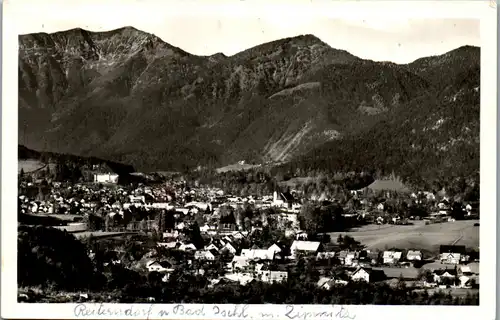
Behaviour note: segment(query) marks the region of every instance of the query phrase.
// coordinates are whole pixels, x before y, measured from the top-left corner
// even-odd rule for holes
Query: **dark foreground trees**
[[[54,228],[21,226],[18,230],[18,284],[21,286],[32,286],[53,287],[63,290],[71,290],[96,288],[101,285],[99,275],[94,272],[94,267],[87,253],[87,250],[84,244],[68,233]]]

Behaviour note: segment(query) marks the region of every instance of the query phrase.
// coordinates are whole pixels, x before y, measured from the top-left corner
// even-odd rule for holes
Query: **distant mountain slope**
[[[19,39],[19,141],[31,148],[98,157],[129,163],[140,169],[179,169],[200,165],[222,165],[242,160],[259,162],[270,161],[288,161],[305,154],[323,153],[315,150],[343,148],[353,141],[357,146],[365,137],[383,135],[385,139],[394,138],[401,141],[394,158],[409,150],[408,126],[401,126],[407,120],[415,121],[416,128],[424,128],[444,112],[458,128],[464,120],[450,111],[455,105],[448,100],[461,95],[457,81],[463,81],[463,92],[469,92],[479,78],[479,48],[463,47],[441,56],[420,59],[409,65],[400,65],[362,60],[344,51],[334,49],[312,35],[282,39],[254,47],[230,57],[220,54],[209,56],[195,56],[164,42],[156,36],[128,27],[108,32],[93,32],[77,29],[51,34],[22,35]],[[353,146],[352,158],[358,163],[372,160],[363,149],[358,150]],[[438,140],[453,137],[443,130]],[[471,126],[472,134],[476,134],[476,127]]]

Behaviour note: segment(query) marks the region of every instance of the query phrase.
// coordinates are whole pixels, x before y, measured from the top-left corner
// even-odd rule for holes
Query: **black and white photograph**
[[[16,132],[2,135],[3,146],[9,140],[12,167],[1,169],[13,180],[2,180],[2,198],[14,207],[2,208],[2,236],[7,227],[15,237],[2,237],[2,249],[15,250],[6,270],[14,283],[16,311],[38,304],[74,304],[68,317],[117,316],[101,306],[124,304],[148,306],[177,305],[164,318],[179,316],[246,318],[252,305],[285,305],[284,319],[357,318],[351,305],[422,306],[481,306],[494,301],[495,270],[495,266],[496,158],[496,60],[489,67],[483,59],[497,55],[485,53],[484,27],[480,14],[465,16],[399,15],[331,16],[303,12],[279,17],[270,10],[232,14],[216,10],[205,13],[168,15],[160,2],[138,2],[122,7],[112,2],[67,4],[22,2],[4,7],[4,14],[16,19],[15,36],[17,56],[10,61],[13,79],[3,78],[17,94],[2,111],[18,114],[2,120]],[[299,311],[298,305],[346,306],[331,314]],[[489,2],[462,2],[479,12],[488,11]],[[484,70],[495,76],[485,99]],[[279,318],[255,310],[251,318]],[[237,306],[222,311],[224,304]]]

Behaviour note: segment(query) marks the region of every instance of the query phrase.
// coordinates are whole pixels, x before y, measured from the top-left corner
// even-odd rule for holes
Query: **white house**
[[[333,277],[321,277],[316,285],[320,288],[327,290],[331,290],[334,286],[339,285],[345,285],[349,282],[348,281]]]
[[[118,174],[108,173],[104,173],[106,174],[94,174],[94,183],[111,183],[115,184],[118,183],[118,178],[119,178]]]
[[[171,241],[173,242],[159,242],[156,244],[160,247],[164,247],[170,249],[174,249],[179,245],[181,244],[176,241]]]
[[[264,282],[270,283],[277,282],[283,282],[287,281],[288,277],[288,272],[284,271],[276,271],[264,270],[260,270],[259,273],[261,277],[260,279]]]
[[[401,259],[402,253],[403,252],[388,251],[384,251],[383,256],[383,263],[386,264],[395,264]]]
[[[303,241],[295,240],[292,244],[290,248],[291,256],[296,257],[297,252],[303,252],[307,254],[316,254],[319,250],[321,244],[320,242],[310,241]]]
[[[407,253],[407,257],[406,255],[407,260],[411,261],[418,260],[422,260],[422,255],[421,251],[419,251],[409,250]]]
[[[317,260],[325,260],[336,257],[335,256],[335,252],[318,252],[317,256],[316,257]]]
[[[181,247],[180,245],[179,250],[184,251],[194,251],[198,249],[194,246],[194,244],[190,243],[192,244],[181,244]]]
[[[461,254],[459,253],[442,253],[440,258],[441,262],[441,263],[448,264],[459,264],[461,260]]]
[[[206,250],[196,251],[194,255],[194,258],[197,260],[203,260],[214,261],[216,257],[216,251],[212,249],[213,250]]]
[[[274,256],[273,252],[271,252],[265,249],[242,249],[241,254],[241,256],[247,259],[252,260],[273,260]]]
[[[272,253],[275,254],[280,253],[282,251],[280,247],[276,244],[274,244],[270,246],[267,250]]]
[[[249,275],[237,273],[232,273],[234,274],[227,274],[226,273],[225,278],[231,281],[238,282],[239,282],[240,285],[245,285],[255,280],[254,278]]]
[[[226,244],[223,249],[224,249],[228,250],[231,254],[235,254],[236,252],[236,250],[233,245],[230,245],[232,244],[228,242],[227,244],[226,242]]]
[[[218,253],[219,249],[214,243],[210,243],[209,245],[205,247],[205,250],[216,250]]]
[[[152,271],[161,272],[172,272],[175,270],[172,265],[169,262],[165,261],[161,261],[153,260],[155,261],[151,261],[147,264],[147,268],[149,272],[154,272]]]
[[[385,274],[383,270],[378,270],[369,268],[359,267],[358,269],[351,274],[351,279],[354,281],[361,281],[372,282],[382,280],[386,278]]]
[[[352,266],[353,264],[353,262],[356,258],[356,253],[354,252],[348,252],[345,257],[344,260],[344,265],[348,266]]]
[[[247,257],[238,256],[234,256],[232,261],[229,263],[228,264],[229,269],[233,272],[237,271],[238,270],[246,270],[249,266],[249,259],[245,258]]]

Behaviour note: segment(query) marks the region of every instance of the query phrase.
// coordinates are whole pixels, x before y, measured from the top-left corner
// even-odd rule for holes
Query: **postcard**
[[[2,317],[15,319],[316,319],[494,319],[496,297],[496,93],[497,89],[496,2],[486,1],[203,1],[93,1],[22,0],[4,2],[2,93]]]

